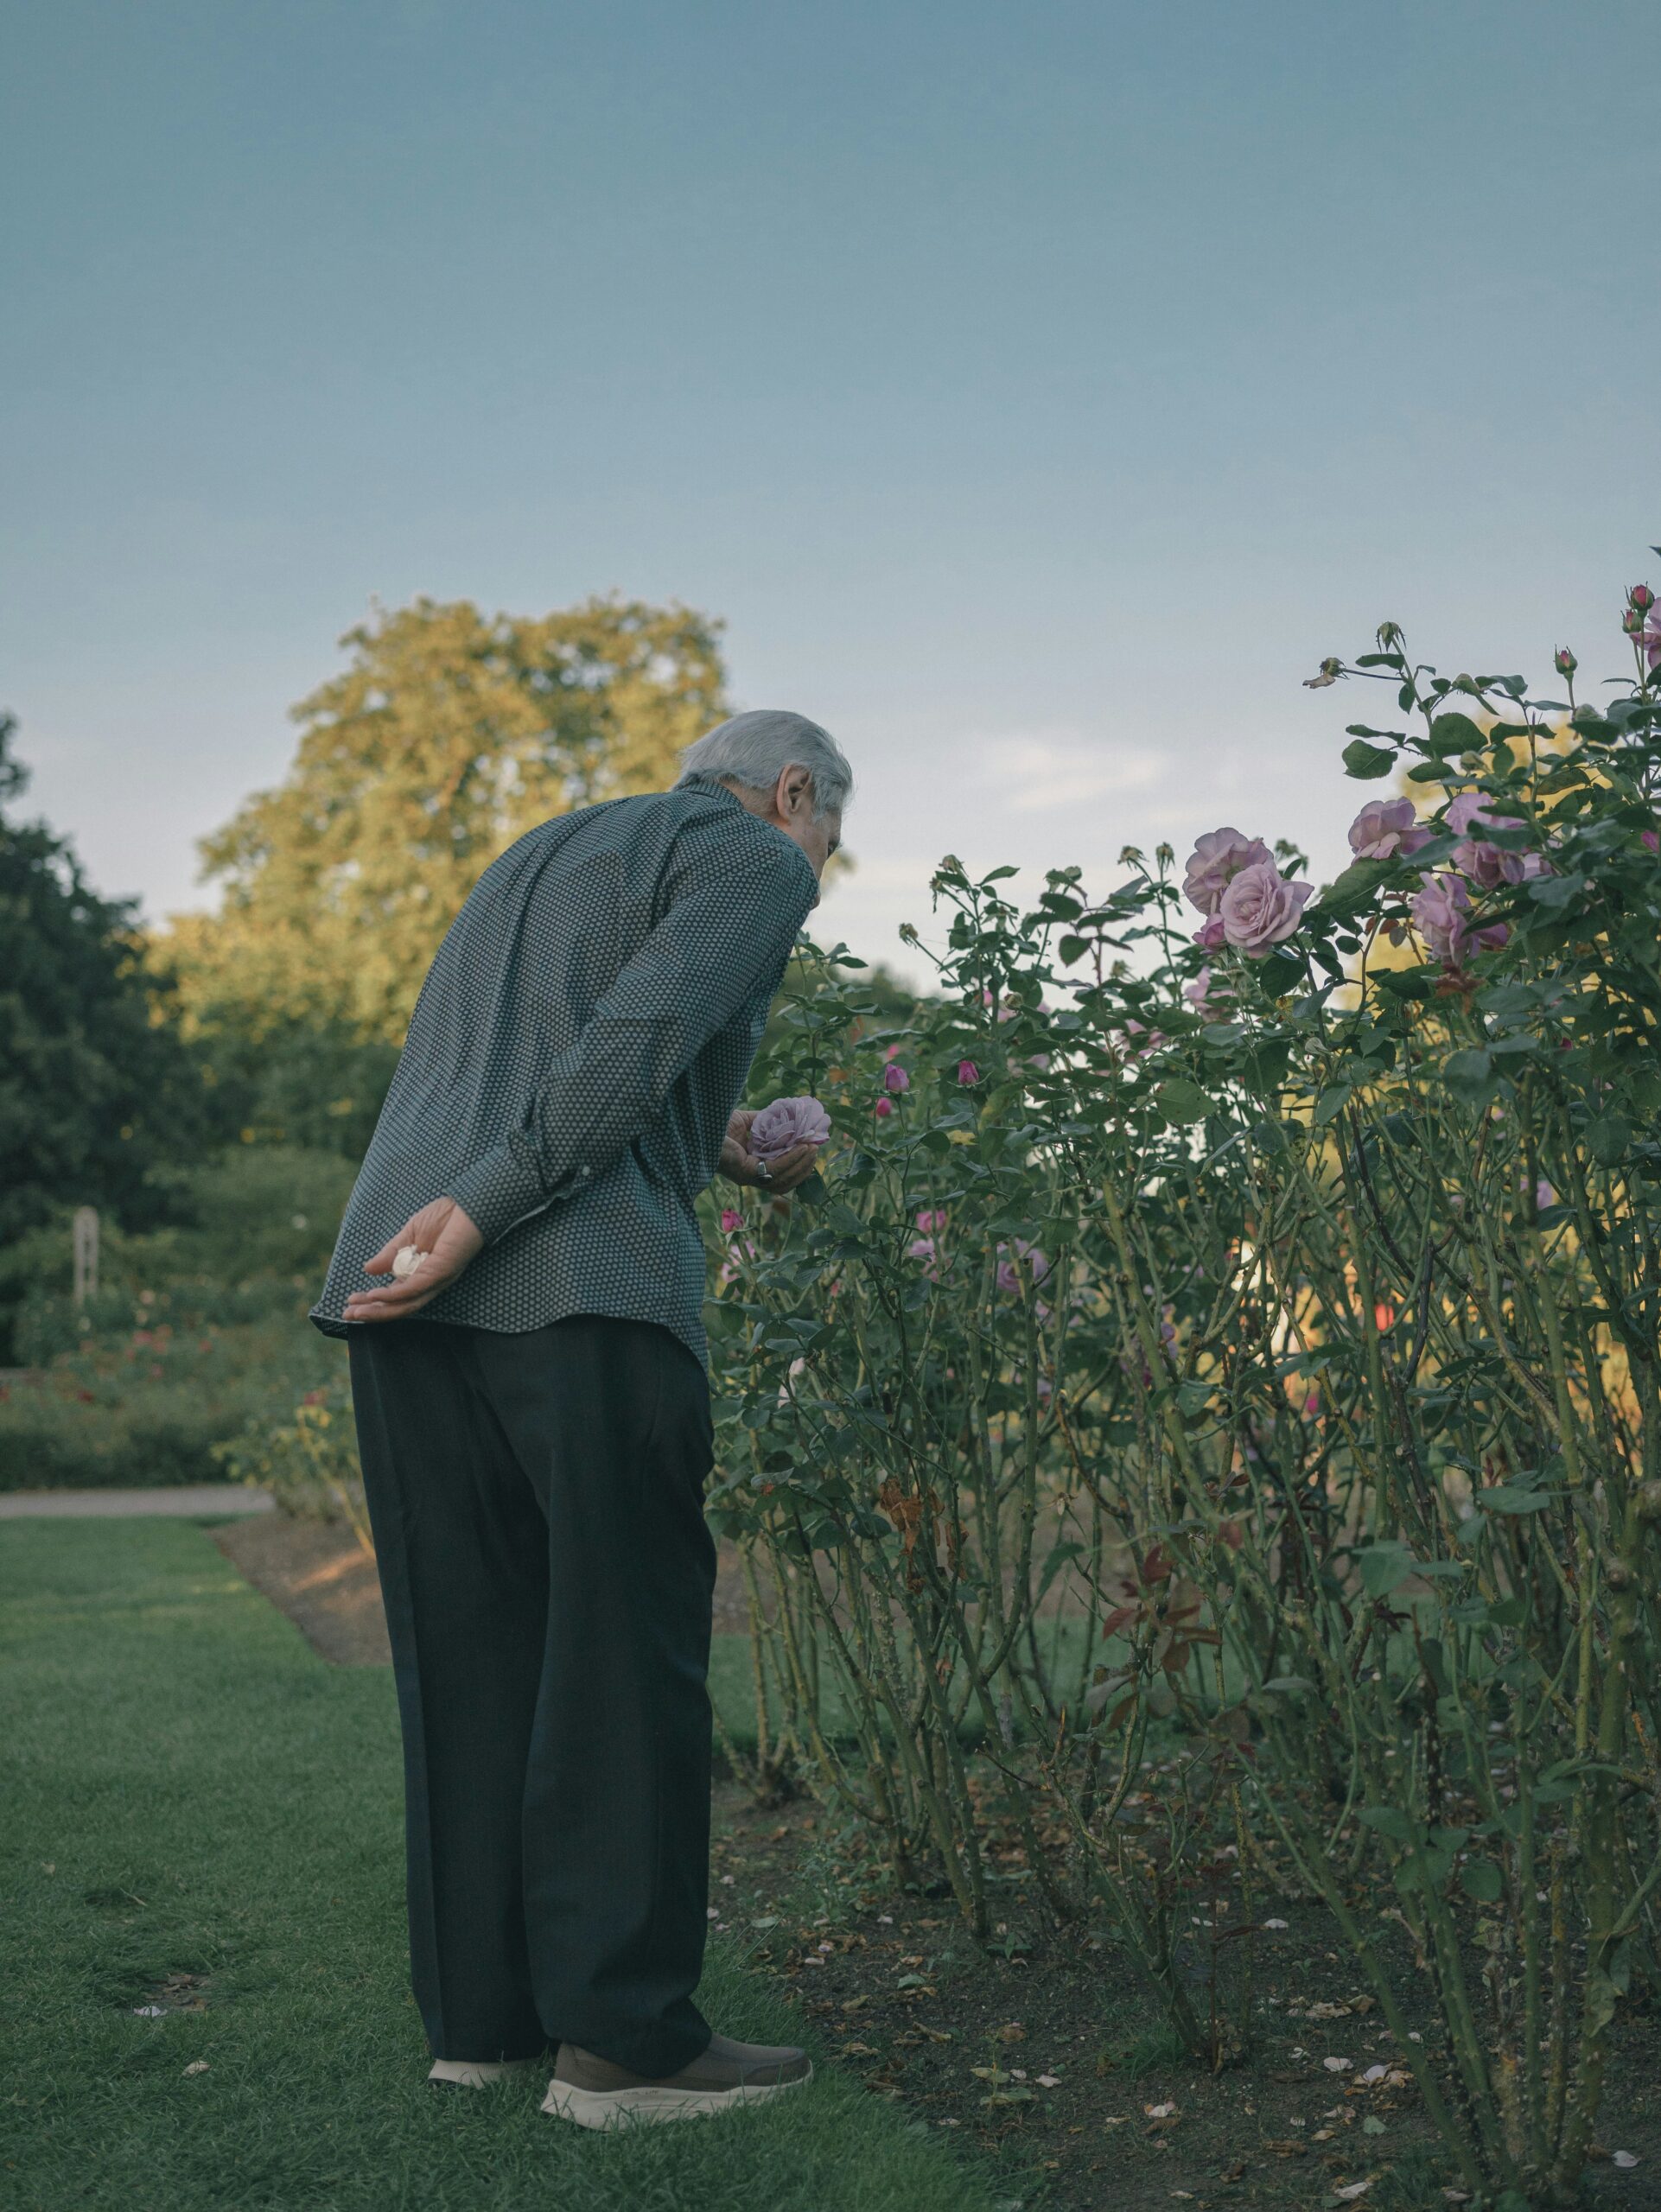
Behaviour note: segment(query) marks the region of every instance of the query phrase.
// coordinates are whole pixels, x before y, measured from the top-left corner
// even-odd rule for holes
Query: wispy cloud
[[[1072,729],[1014,734],[981,741],[979,783],[998,789],[1003,804],[1018,813],[1047,811],[1146,789],[1156,782],[1166,762],[1157,752],[1091,737]]]

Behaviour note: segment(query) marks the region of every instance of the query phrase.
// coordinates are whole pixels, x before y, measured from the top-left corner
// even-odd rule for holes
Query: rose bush
[[[1109,1910],[1192,2045],[1220,2062],[1248,2019],[1231,1932],[1251,1928],[1254,1887],[1270,1878],[1321,1898],[1365,1973],[1467,2190],[1511,2206],[1568,2201],[1592,2143],[1613,2019],[1634,1983],[1656,1984],[1661,1843],[1656,1543],[1661,1520],[1660,877],[1655,859],[1661,704],[1646,601],[1627,594],[1633,679],[1596,706],[1576,699],[1573,654],[1555,655],[1567,698],[1536,698],[1519,677],[1439,676],[1386,624],[1371,654],[1324,662],[1314,688],[1373,680],[1396,697],[1403,728],[1351,725],[1345,767],[1362,781],[1400,774],[1403,795],[1361,809],[1344,874],[1314,896],[1294,850],[1226,828],[1201,841],[1181,875],[1165,849],[1102,896],[1060,869],[1029,910],[948,858],[934,883],[953,915],[938,994],[901,1036],[877,1027],[839,947],[786,1018],[762,1082],[824,1098],[839,1133],[803,1202],[754,1206],[712,1312],[723,1472],[714,1510],[745,1547],[757,1594],[763,1761],[796,1764],[881,1839],[901,1878],[941,1881],[980,1930],[1002,1881],[1032,1882],[1058,1916]],[[1381,1891],[1437,2007],[1419,2041],[1376,1940]],[[1017,1864],[987,1847],[1013,1829]]]

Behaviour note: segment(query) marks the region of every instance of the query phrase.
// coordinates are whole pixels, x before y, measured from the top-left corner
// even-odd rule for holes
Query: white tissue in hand
[[[399,1249],[393,1261],[391,1272],[396,1280],[402,1281],[411,1275],[428,1255],[413,1245],[406,1245]]]

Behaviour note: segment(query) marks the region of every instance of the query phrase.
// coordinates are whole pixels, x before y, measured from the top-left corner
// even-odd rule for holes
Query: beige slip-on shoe
[[[773,2097],[812,2078],[807,2054],[798,2047],[748,2044],[716,2034],[707,2050],[681,2072],[662,2079],[639,2075],[570,2044],[562,2044],[542,2110],[594,2130],[640,2122],[658,2122],[710,2115]]]
[[[430,2082],[481,2088],[515,2076],[544,2063],[534,2058],[512,2062],[470,2062],[439,2059],[433,2063],[428,2078]]]

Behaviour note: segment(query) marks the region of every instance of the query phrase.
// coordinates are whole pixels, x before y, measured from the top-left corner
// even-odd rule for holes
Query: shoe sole
[[[682,2089],[651,2084],[610,2092],[590,2091],[551,2082],[540,2110],[587,2128],[599,2130],[639,2124],[654,2124],[710,2116],[769,2100],[804,2086],[811,2077],[811,2068],[798,2080],[717,2091]]]
[[[427,2079],[430,2083],[484,2088],[516,2077],[537,2066],[535,2059],[519,2062],[457,2062],[441,2060],[434,2062]]]

